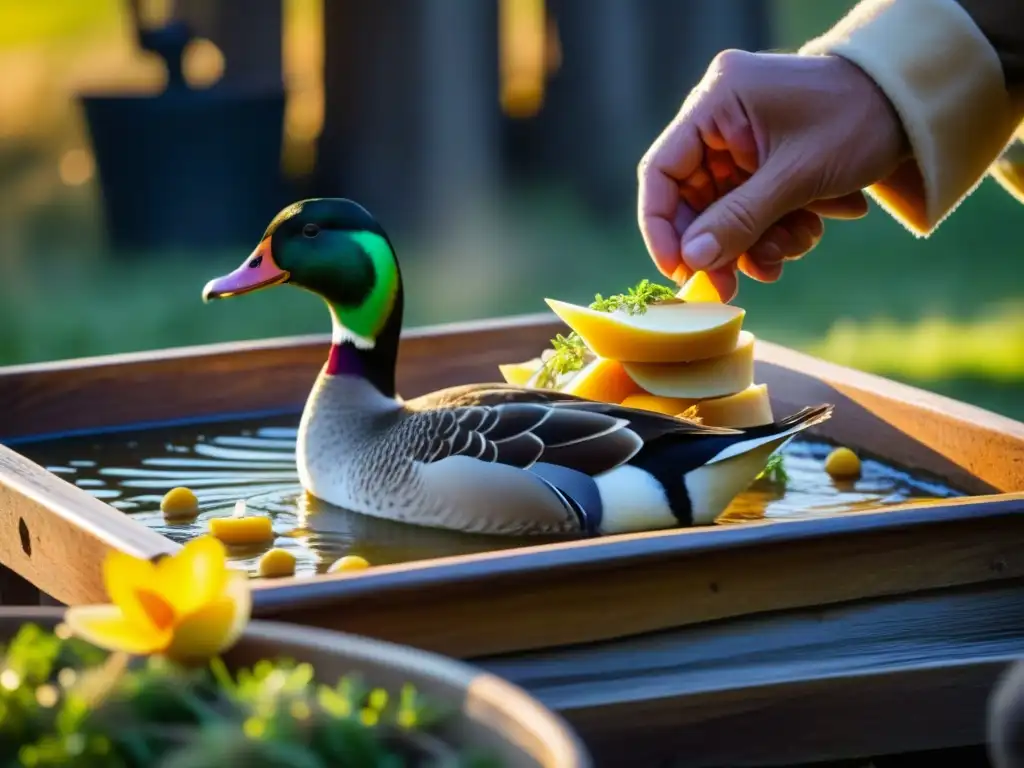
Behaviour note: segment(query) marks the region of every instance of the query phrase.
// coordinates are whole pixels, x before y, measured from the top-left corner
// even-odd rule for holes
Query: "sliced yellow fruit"
[[[701,401],[691,399],[673,398],[663,397],[646,393],[632,394],[621,401],[623,407],[652,411],[669,415],[679,415]]]
[[[689,278],[676,295],[680,299],[689,302],[706,302],[721,303],[721,297],[705,271],[697,271]]]
[[[209,529],[211,534],[225,544],[234,545],[246,545],[266,543],[275,539],[271,521],[268,517],[258,516],[238,517],[215,518],[209,521]]]
[[[750,332],[742,331],[733,349],[723,355],[687,363],[644,363],[624,362],[623,366],[630,377],[643,389],[652,394],[670,398],[703,399],[721,397],[738,393],[752,385],[754,372],[754,336]],[[692,306],[726,306],[708,304]]]
[[[652,411],[672,415],[680,415],[692,408],[696,409],[695,415],[704,425],[740,428],[744,428],[769,424],[774,421],[767,386],[763,384],[755,384],[738,393],[723,397],[704,400],[662,397],[645,393],[632,395],[624,399],[621,404],[626,407]]]
[[[746,310],[727,304],[713,303],[692,303],[670,300],[649,305],[643,314],[630,315],[625,310],[608,313],[552,299],[545,299],[555,314],[580,335],[589,348],[598,356],[623,361],[657,363],[688,362],[727,354],[736,347]]]
[[[593,400],[614,403],[619,403],[625,398],[642,390],[627,373],[620,362],[604,358],[597,358],[580,370],[562,390],[566,393]]]
[[[524,362],[499,365],[499,370],[505,382],[517,386],[525,386],[530,379],[540,368],[542,364],[542,360],[538,357]]]
[[[740,392],[726,397],[704,400],[697,403],[697,415],[704,425],[739,428],[746,428],[768,424],[774,421],[767,384],[755,384]]]

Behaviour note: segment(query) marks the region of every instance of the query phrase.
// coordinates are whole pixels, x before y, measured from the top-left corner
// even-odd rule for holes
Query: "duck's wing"
[[[442,391],[405,403],[410,412],[405,426],[415,446],[415,460],[428,463],[459,455],[526,468],[539,461],[569,468],[592,475],[607,471],[628,461],[647,444],[668,434],[693,437],[739,433],[735,430],[704,426],[684,419],[587,400],[551,390],[529,389],[511,385],[489,384],[460,387]]]

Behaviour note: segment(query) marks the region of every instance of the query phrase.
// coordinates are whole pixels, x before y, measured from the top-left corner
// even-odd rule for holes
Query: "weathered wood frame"
[[[535,672],[511,666],[500,655],[536,651],[537,664],[553,663],[566,646],[603,641],[627,648],[646,632],[670,632],[686,647],[718,622],[742,622],[761,615],[796,626],[811,613],[853,604],[854,624],[890,600],[928,599],[933,591],[995,590],[1003,601],[1021,600],[1024,571],[1024,425],[965,404],[759,342],[756,380],[768,384],[777,414],[822,401],[836,404],[836,414],[816,434],[912,469],[941,476],[976,497],[819,519],[629,535],[376,568],[364,573],[255,583],[256,615],[369,635],[492,664],[584,724],[585,733],[613,745],[625,726],[623,716],[592,692],[572,698],[558,681],[538,693]],[[148,558],[174,550],[176,545],[15,453],[19,441],[35,436],[267,413],[298,412],[325,356],[326,336],[226,344],[0,369],[0,440],[14,447],[0,448],[0,562],[12,571],[1,585],[5,602],[31,602],[33,586],[62,603],[103,600],[100,559],[112,547]],[[495,379],[498,363],[534,357],[563,326],[548,314],[410,330],[402,339],[398,390],[410,396],[455,383]],[[882,683],[860,676],[865,691],[900,692],[901,679],[926,680],[924,701],[959,712],[989,686],[1006,659],[991,655],[969,659],[955,653],[946,660],[975,695],[942,698],[942,665],[886,668]],[[692,765],[706,765],[692,749],[693,732],[665,714],[675,700],[689,702],[696,693],[683,682],[643,700],[663,714],[661,720],[647,712],[653,743],[691,744]],[[927,738],[904,724],[877,732],[879,744],[905,746],[933,739],[965,744],[981,733],[979,724]],[[702,711],[734,714],[747,684],[724,673],[728,686],[702,695]],[[850,735],[809,746],[803,756],[847,755]],[[805,685],[808,672],[794,671],[774,686]],[[1005,657],[1024,652],[1024,616],[1018,643],[1000,647]],[[824,697],[814,705],[819,712],[836,687],[819,681]],[[737,745],[705,753],[737,759]],[[633,676],[650,675],[639,661]]]

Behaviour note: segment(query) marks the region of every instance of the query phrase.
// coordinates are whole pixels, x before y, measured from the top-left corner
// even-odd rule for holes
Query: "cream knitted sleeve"
[[[998,54],[964,8],[954,0],[863,0],[829,32],[803,46],[802,54],[834,54],[847,59],[865,71],[890,99],[904,126],[915,157],[868,191],[882,207],[918,236],[927,235],[972,192],[1012,138],[1024,112],[1007,91]]]

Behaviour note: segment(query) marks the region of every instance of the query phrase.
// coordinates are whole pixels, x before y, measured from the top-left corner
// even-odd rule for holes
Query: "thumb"
[[[786,214],[808,203],[800,193],[800,182],[791,171],[797,164],[776,155],[735,189],[715,201],[702,212],[683,233],[681,247],[684,262],[691,270],[707,270],[719,268],[732,263],[758,241],[767,229]]]

